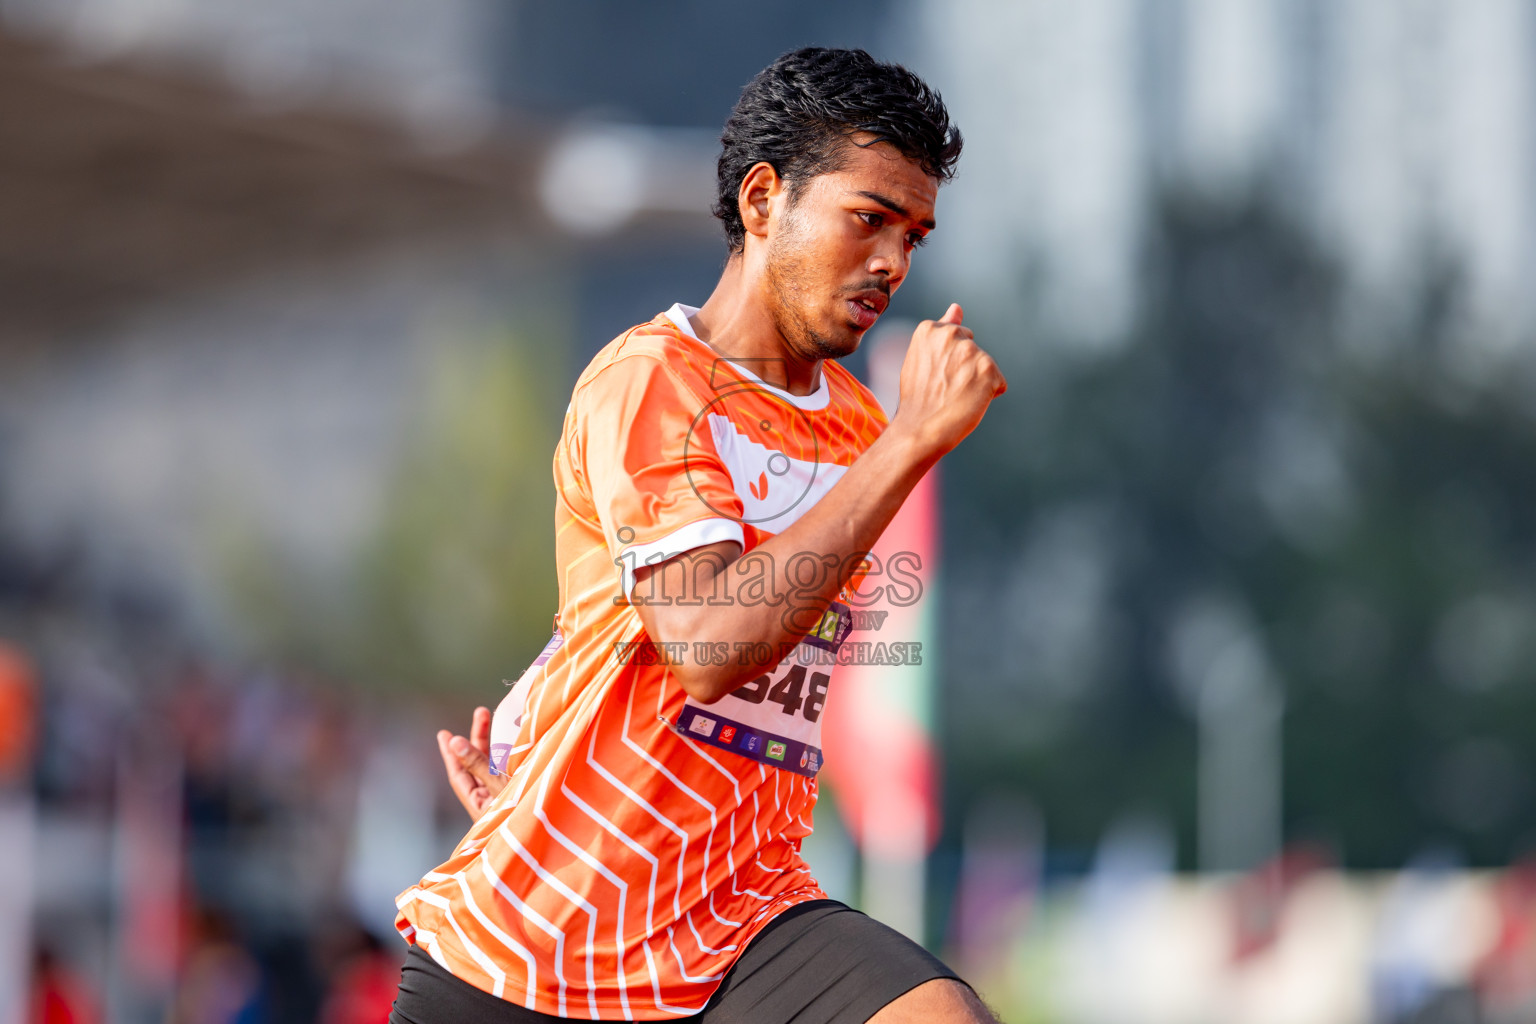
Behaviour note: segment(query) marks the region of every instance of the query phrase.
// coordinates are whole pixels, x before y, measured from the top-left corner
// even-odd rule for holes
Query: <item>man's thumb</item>
[[[467,769],[473,770],[482,768],[487,760],[484,755],[462,736],[454,735],[449,741],[449,748],[460,761],[461,765]]]
[[[962,323],[963,317],[963,308],[957,303],[951,303],[945,314],[938,322],[941,323],[958,325]]]

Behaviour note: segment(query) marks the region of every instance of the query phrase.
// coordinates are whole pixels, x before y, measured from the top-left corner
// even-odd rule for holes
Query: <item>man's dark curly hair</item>
[[[769,163],[788,186],[793,201],[811,178],[840,168],[846,142],[856,133],[870,133],[873,143],[886,142],[942,183],[952,179],[963,141],[938,93],[905,67],[876,60],[863,50],[810,47],[784,54],[748,82],[724,127],[717,171],[717,200],[712,212],[722,221],[732,254],[743,251],[745,231],[738,204],[739,188],[749,169],[761,161]]]

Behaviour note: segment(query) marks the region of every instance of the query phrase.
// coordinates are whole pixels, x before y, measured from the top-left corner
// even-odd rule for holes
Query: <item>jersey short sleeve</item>
[[[631,595],[636,571],[698,547],[729,540],[745,546],[742,503],[717,452],[708,425],[708,405],[663,360],[645,353],[618,359],[601,370],[578,392],[576,410],[577,448],[585,480],[611,556],[619,563],[624,596]]]

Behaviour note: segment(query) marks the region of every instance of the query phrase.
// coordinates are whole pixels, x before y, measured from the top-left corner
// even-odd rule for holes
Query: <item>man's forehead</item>
[[[893,201],[881,205],[900,207],[897,212],[931,223],[938,190],[938,180],[925,172],[917,161],[907,157],[889,143],[877,142],[863,145],[849,144],[836,169],[827,176],[838,193],[870,199],[884,198]]]

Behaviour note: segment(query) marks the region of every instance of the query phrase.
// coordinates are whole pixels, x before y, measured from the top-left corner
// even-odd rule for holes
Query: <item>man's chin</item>
[[[866,331],[850,324],[844,326],[840,332],[815,338],[814,343],[821,358],[840,359],[852,354],[857,350]]]

